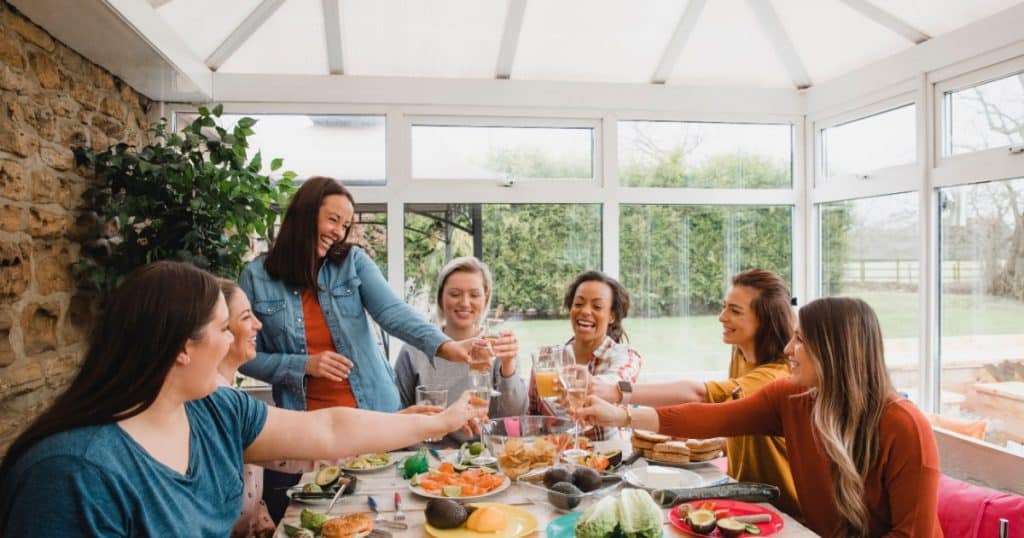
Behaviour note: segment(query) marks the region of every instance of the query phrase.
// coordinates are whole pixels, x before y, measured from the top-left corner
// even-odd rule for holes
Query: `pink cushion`
[[[940,525],[945,536],[966,537],[988,537],[998,536],[999,518],[1009,519],[1011,536],[1024,530],[1024,497],[974,485],[943,475],[940,479],[938,497],[938,514]]]

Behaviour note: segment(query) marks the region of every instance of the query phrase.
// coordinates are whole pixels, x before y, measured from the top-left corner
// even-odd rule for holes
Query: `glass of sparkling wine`
[[[585,405],[587,399],[590,377],[586,365],[575,365],[563,367],[560,374],[560,380],[566,393],[566,399],[573,414]],[[574,447],[563,452],[563,456],[570,461],[587,455],[586,451],[579,448],[579,435],[584,429],[577,418],[575,424]]]
[[[416,405],[424,405],[437,406],[443,408],[447,406],[448,396],[448,388],[438,385],[420,385],[416,387]],[[440,438],[427,438],[425,442],[435,442],[440,441]]]
[[[486,412],[489,407],[490,400],[496,391],[493,390],[491,372],[470,371],[470,376],[471,388],[470,386],[471,403]],[[497,462],[497,460],[491,453],[485,432],[481,432],[481,441],[484,450],[480,455],[470,460],[473,465],[489,465]]]

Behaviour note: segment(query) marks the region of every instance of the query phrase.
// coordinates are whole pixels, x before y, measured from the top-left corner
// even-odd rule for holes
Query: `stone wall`
[[[82,213],[82,194],[88,183],[83,172],[75,168],[71,147],[87,145],[99,150],[122,141],[138,143],[144,135],[150,101],[107,72],[59,42],[4,1],[0,0],[0,454],[4,453],[14,437],[68,385],[83,356],[85,334],[96,302],[88,293],[78,290],[70,267],[80,253],[77,241],[89,233],[90,222]]]

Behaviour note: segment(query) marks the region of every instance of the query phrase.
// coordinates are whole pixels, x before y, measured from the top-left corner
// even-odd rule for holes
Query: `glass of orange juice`
[[[546,399],[554,399],[558,397],[558,393],[555,388],[555,384],[558,377],[558,365],[556,359],[562,355],[561,346],[556,345],[542,347],[537,353],[533,355],[533,372],[539,396]]]

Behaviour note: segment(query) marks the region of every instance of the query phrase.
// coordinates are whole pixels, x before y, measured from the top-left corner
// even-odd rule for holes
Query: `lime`
[[[445,497],[460,497],[462,493],[462,486],[445,486],[442,488],[442,492]]]
[[[470,454],[474,456],[479,456],[483,450],[483,446],[481,442],[477,441],[472,443],[469,448]]]

